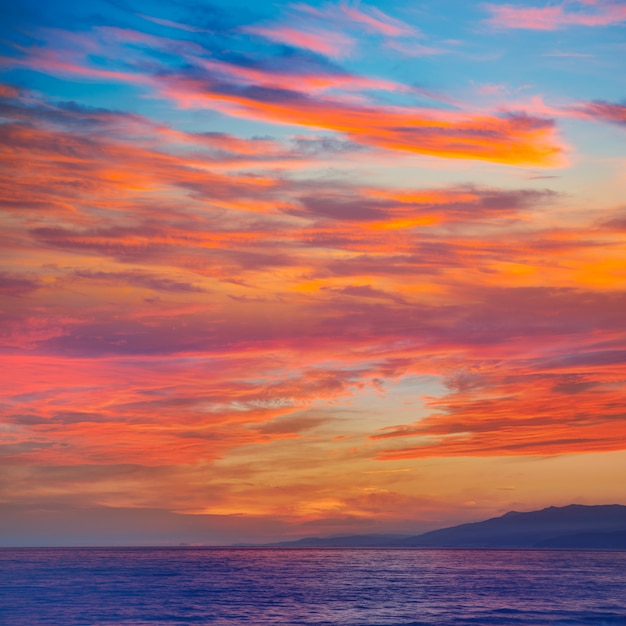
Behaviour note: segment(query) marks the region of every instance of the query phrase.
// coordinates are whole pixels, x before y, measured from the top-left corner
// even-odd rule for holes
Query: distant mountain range
[[[563,507],[550,507],[538,511],[526,512],[511,511],[501,516],[474,523],[469,523],[412,536],[378,534],[304,538],[299,540],[269,544],[274,546],[297,547],[413,547],[436,548],[524,548],[607,549],[626,550],[626,505],[600,505],[594,506],[570,505]]]

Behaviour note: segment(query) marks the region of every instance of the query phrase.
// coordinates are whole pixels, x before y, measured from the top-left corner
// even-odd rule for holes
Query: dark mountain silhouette
[[[570,505],[563,507],[550,507],[539,511],[525,512],[512,511],[498,517],[479,522],[469,523],[412,536],[390,535],[355,535],[305,538],[295,541],[277,543],[271,545],[298,547],[412,547],[445,548],[542,548],[593,549],[626,549],[626,506],[620,505]]]
[[[430,532],[403,540],[403,545],[447,547],[513,547],[517,548],[556,547],[558,542],[570,542],[569,547],[583,548],[586,540],[593,540],[593,536],[601,536],[621,532],[626,534],[626,506],[614,505],[592,506],[571,505],[563,507],[550,507],[539,511],[527,512],[510,512],[500,517]]]

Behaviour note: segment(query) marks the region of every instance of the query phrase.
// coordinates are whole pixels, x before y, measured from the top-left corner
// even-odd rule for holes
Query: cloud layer
[[[467,506],[494,512],[518,488],[522,505],[561,496],[563,482],[584,454],[598,465],[593,476],[609,476],[626,445],[626,280],[624,250],[623,160],[570,132],[569,127],[623,131],[625,109],[613,92],[516,100],[495,78],[487,90],[461,77],[483,54],[454,38],[428,37],[410,13],[397,17],[373,6],[342,4],[284,6],[279,13],[250,16],[218,31],[175,12],[153,16],[142,10],[57,28],[51,15],[12,41],[0,94],[0,201],[3,219],[0,324],[0,360],[11,378],[0,399],[4,500],[17,520],[24,510],[115,510],[120,519],[144,519],[132,509],[154,510],[155,519],[201,537],[202,520],[231,540],[224,515],[268,537],[273,523],[283,533],[339,532],[382,525],[387,530],[468,518]],[[623,21],[620,6],[602,1],[534,7],[486,5],[492,27],[551,30],[571,25],[603,27]],[[432,57],[454,57],[448,90],[406,79],[408,59],[397,50],[408,45],[431,47]],[[394,72],[377,59],[355,62],[373,42],[393,60]],[[535,461],[559,477],[538,496],[527,495],[545,473]]]

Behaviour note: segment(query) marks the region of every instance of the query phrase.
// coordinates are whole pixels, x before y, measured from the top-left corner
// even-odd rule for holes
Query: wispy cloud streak
[[[622,3],[609,1],[597,0],[591,1],[580,0],[573,2],[564,2],[557,4],[537,7],[506,4],[484,4],[485,8],[491,13],[488,23],[497,28],[512,29],[545,30],[550,31],[572,26],[602,27],[621,24],[626,21],[626,8]]]

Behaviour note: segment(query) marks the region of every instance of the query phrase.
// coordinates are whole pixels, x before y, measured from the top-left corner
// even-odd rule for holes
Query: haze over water
[[[0,574],[3,592],[0,598],[0,623],[6,626],[81,625],[206,624],[216,626],[258,625],[313,626],[525,626],[626,626],[626,552],[467,550],[226,548],[67,548],[63,549],[0,549]]]

